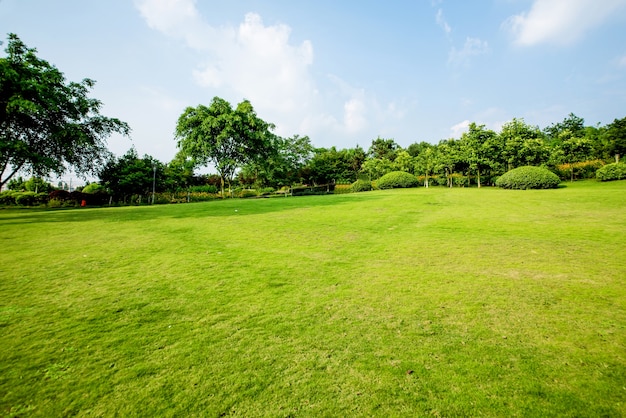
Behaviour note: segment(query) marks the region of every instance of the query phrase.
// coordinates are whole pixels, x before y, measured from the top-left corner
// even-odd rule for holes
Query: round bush
[[[364,180],[356,180],[350,187],[350,191],[353,192],[361,192],[368,191],[372,190],[372,185],[370,181]]]
[[[377,182],[377,187],[380,189],[405,188],[415,187],[419,186],[419,181],[417,177],[409,173],[401,171],[395,171],[386,174],[380,178]]]
[[[603,181],[610,181],[617,180],[626,179],[626,163],[611,163],[613,164],[608,164],[602,167],[596,171],[596,179]]]
[[[558,176],[546,168],[530,166],[525,166],[513,169],[503,175],[496,180],[496,186],[507,189],[546,189],[557,188],[561,181]]]

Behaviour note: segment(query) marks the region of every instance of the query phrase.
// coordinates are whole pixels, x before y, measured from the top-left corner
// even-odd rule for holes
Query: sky
[[[587,125],[605,124],[626,116],[626,0],[377,0],[220,0],[0,0],[0,31],[6,46],[7,33],[16,33],[27,46],[37,48],[38,56],[55,65],[71,82],[89,78],[98,82],[89,95],[102,101],[101,114],[128,122],[132,130],[131,139],[115,135],[108,139],[108,148],[120,157],[133,146],[140,156],[147,154],[167,164],[177,153],[174,132],[177,120],[187,106],[208,105],[216,95],[235,105],[247,98],[261,118],[276,125],[275,133],[284,137],[308,135],[315,147],[353,148],[358,145],[367,150],[376,137],[394,139],[402,148],[421,141],[435,143],[448,138],[458,138],[472,121],[498,131],[503,124],[517,117],[542,128],[561,121],[571,113],[584,118]]]

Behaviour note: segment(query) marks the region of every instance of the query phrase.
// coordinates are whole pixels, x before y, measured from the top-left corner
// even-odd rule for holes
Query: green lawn
[[[164,206],[63,210],[0,210],[0,415],[5,416],[344,416],[626,416],[626,181],[606,183],[578,182],[556,190],[527,191],[445,188],[380,191],[343,195],[228,201]]]

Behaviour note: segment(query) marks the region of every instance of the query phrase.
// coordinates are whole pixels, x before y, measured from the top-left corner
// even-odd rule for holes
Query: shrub
[[[47,203],[48,197],[48,193],[37,193],[30,191],[25,192],[20,192],[14,193],[15,203],[22,206],[33,206]]]
[[[350,190],[353,192],[361,192],[368,191],[372,190],[372,186],[371,182],[367,180],[362,180],[360,179],[351,184]]]
[[[524,166],[510,170],[496,180],[496,186],[508,189],[544,189],[557,188],[560,183],[560,180],[558,176],[545,168],[532,166]]]
[[[416,187],[419,185],[419,181],[417,177],[409,173],[402,171],[393,171],[382,176],[377,182],[377,187],[380,189],[405,188]]]
[[[189,191],[192,193],[210,193],[214,194],[218,193],[219,189],[218,187],[212,184],[208,184],[206,185],[202,185],[189,187]]]
[[[244,189],[240,191],[239,190],[238,197],[243,198],[257,197],[257,193],[255,190],[251,189]]]
[[[602,167],[596,171],[596,179],[603,181],[610,181],[617,180],[626,179],[626,163],[611,163],[613,164],[608,164]]]
[[[351,184],[336,184],[334,190],[334,194],[344,194],[351,193],[352,191],[352,189]]]

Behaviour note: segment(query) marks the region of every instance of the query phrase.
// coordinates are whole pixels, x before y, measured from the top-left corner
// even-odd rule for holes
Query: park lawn
[[[487,188],[441,188],[377,191],[356,194],[225,201],[179,205],[65,210],[0,210],[0,416],[426,416],[626,416],[626,182],[574,182],[556,190],[516,191]]]

